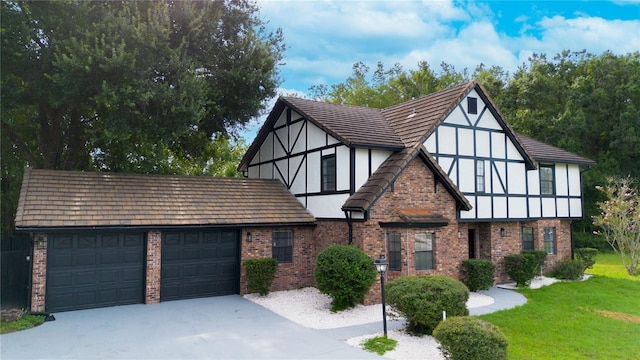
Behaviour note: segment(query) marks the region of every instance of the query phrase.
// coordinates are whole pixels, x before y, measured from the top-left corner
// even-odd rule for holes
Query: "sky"
[[[296,94],[303,96],[308,95],[310,86],[323,84],[328,86],[344,82],[351,75],[353,63],[362,62],[374,71],[378,62],[382,62],[387,69],[398,63],[406,70],[416,70],[420,61],[426,61],[437,74],[442,62],[452,65],[459,71],[467,68],[470,73],[481,63],[488,67],[496,65],[513,74],[534,53],[544,53],[550,58],[564,50],[578,51],[584,50],[597,55],[607,50],[619,55],[640,51],[640,0],[501,1],[468,1],[446,0],[407,1],[303,0],[257,0],[260,18],[266,22],[268,30],[282,28],[287,49],[279,69],[282,82],[278,93],[282,95]],[[241,135],[250,143],[267,115],[254,120]]]

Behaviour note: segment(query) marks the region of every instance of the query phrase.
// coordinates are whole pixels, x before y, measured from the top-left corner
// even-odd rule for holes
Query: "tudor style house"
[[[515,133],[497,109],[482,86],[474,81],[384,109],[338,105],[290,97],[280,97],[238,167],[247,178],[224,178],[75,172],[26,169],[16,217],[17,231],[31,234],[33,246],[30,309],[38,313],[245,293],[247,286],[243,259],[274,256],[280,263],[272,291],[314,286],[313,267],[317,254],[331,244],[354,244],[375,259],[384,254],[389,261],[389,279],[412,274],[444,274],[458,279],[461,262],[469,258],[489,259],[497,265],[496,282],[509,280],[504,271],[504,256],[527,249],[546,250],[549,264],[572,255],[571,223],[583,216],[581,172],[595,162]],[[374,285],[365,302],[378,302],[379,284]]]
[[[461,261],[470,258],[488,259],[497,264],[496,282],[509,280],[504,271],[504,256],[526,249],[545,250],[549,264],[572,255],[571,223],[583,216],[581,172],[595,162],[516,133],[499,112],[482,86],[474,81],[383,109],[338,105],[290,97],[280,97],[238,168],[250,178],[279,179],[315,217],[314,241],[319,250],[332,243],[353,243],[375,258],[382,253],[389,259],[390,277],[413,274],[443,274],[458,278]]]

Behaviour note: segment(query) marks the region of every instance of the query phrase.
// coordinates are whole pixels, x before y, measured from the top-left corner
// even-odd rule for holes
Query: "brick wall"
[[[35,242],[34,246],[32,264],[32,277],[31,300],[31,312],[45,312],[46,290],[47,264],[47,253],[48,239],[46,234],[40,233],[35,233],[34,238]]]
[[[289,263],[280,263],[273,283],[271,287],[271,291],[288,290],[315,285],[313,274],[313,265],[315,261],[314,232],[314,227],[279,227],[275,228],[259,228],[243,229],[241,239],[241,260],[266,257],[272,257],[272,235],[274,230],[292,230],[293,234],[293,262]],[[240,294],[247,294],[247,284],[246,271],[245,267],[241,264],[240,289]],[[250,232],[252,238],[251,242],[247,242],[247,233]]]
[[[145,303],[148,304],[160,303],[161,273],[161,253],[162,235],[160,231],[150,231],[147,233],[146,246],[147,255],[146,260],[146,273],[145,296]]]

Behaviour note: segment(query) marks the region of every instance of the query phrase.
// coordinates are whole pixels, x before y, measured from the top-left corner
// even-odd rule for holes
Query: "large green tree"
[[[227,1],[3,1],[1,5],[1,107],[3,195],[3,231],[11,214],[4,213],[5,201],[13,203],[16,196],[4,191],[14,187],[4,183],[26,164],[37,168],[75,170],[96,170],[151,173],[212,172],[211,159],[226,146],[222,152],[237,151],[227,138],[241,126],[264,110],[265,100],[274,96],[280,80],[277,70],[284,48],[281,30],[266,31],[255,4],[249,0]]]

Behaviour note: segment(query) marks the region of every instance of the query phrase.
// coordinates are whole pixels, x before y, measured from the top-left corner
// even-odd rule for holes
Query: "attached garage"
[[[161,287],[161,301],[235,294],[239,293],[240,257],[239,247],[240,243],[239,230],[219,230],[217,231],[174,232],[164,232],[162,238],[162,253],[161,260],[162,264]]]
[[[145,279],[144,272],[144,237],[142,233],[89,233],[83,234],[52,235],[49,240],[47,270],[46,311],[51,312],[143,303]]]
[[[243,258],[271,256],[271,234],[273,229],[285,227],[308,229],[315,224],[315,219],[279,181],[263,179],[217,178],[204,176],[176,176],[78,172],[26,169],[24,176],[16,218],[16,231],[30,234],[34,242],[32,260],[30,309],[35,312],[53,312],[234,294],[239,294],[246,284],[241,284]],[[304,240],[299,245],[301,249],[311,243],[310,231],[297,231]],[[291,271],[295,274],[296,268],[287,263],[283,271]],[[254,241],[248,235],[252,230]],[[304,254],[310,253],[305,247]]]

